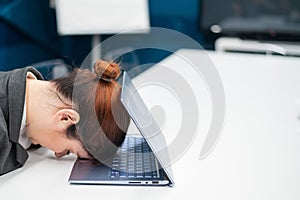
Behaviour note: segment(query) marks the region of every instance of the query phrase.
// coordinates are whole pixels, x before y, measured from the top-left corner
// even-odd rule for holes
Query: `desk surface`
[[[173,110],[174,105],[162,97],[163,90],[150,84],[145,84],[145,80],[151,80],[162,66],[168,66],[189,79],[198,102],[199,116],[199,125],[195,139],[189,148],[172,166],[176,187],[105,186],[95,185],[71,185],[67,182],[75,157],[69,156],[62,159],[55,159],[53,153],[43,148],[30,152],[30,158],[24,167],[6,175],[0,177],[0,194],[3,199],[54,199],[85,199],[89,197],[95,198],[126,199],[183,199],[188,195],[194,199],[291,199],[300,199],[300,123],[298,119],[300,112],[300,59],[270,56],[238,54],[227,54],[208,52],[207,54],[217,69],[223,82],[226,98],[226,117],[221,138],[209,156],[203,160],[199,159],[200,150],[209,126],[212,113],[210,97],[204,81],[195,79],[187,64],[175,56],[171,56],[134,79],[134,83],[139,87],[142,95],[149,107],[162,103],[164,111]],[[179,120],[173,112],[170,116],[166,111],[164,121],[163,131],[169,143],[175,137],[173,133],[178,126],[175,122]],[[201,56],[206,53],[196,50],[187,50],[183,49],[177,53],[192,60],[201,65]]]

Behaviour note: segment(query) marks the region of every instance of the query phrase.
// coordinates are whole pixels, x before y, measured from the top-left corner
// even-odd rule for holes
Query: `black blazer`
[[[2,175],[23,166],[27,159],[28,159],[28,155],[25,149],[18,143],[21,124],[23,113],[25,97],[26,81],[27,72],[31,72],[39,79],[43,79],[42,75],[38,71],[30,67],[19,69],[7,72],[0,72],[0,175]]]

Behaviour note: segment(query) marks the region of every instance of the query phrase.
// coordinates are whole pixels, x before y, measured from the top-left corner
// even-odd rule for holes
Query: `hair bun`
[[[108,62],[100,59],[96,61],[93,67],[96,75],[98,78],[107,81],[116,80],[119,76],[121,72],[120,68],[118,64],[114,62]]]

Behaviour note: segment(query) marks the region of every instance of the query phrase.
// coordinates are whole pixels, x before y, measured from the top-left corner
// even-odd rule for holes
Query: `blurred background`
[[[91,50],[91,35],[58,36],[57,29],[56,12],[52,2],[48,0],[0,0],[0,70],[3,71],[9,70],[30,65],[49,65],[54,59],[54,63],[58,63],[62,61],[60,59],[67,64],[73,66],[80,66],[83,60]],[[176,0],[149,0],[149,14],[151,26],[158,27],[165,27],[179,31],[188,35],[203,44],[203,38],[198,26],[199,4],[198,0],[190,0],[186,1]],[[148,52],[142,52],[137,56],[140,63],[156,62],[166,56],[160,53],[150,52],[151,58]],[[103,40],[112,35],[106,35],[102,37]],[[109,20],[108,18],[102,20]]]
[[[275,0],[271,1],[265,0],[184,0],[147,0],[148,8],[149,26],[154,27],[162,27],[178,31],[192,38],[208,50],[215,50],[215,40],[222,36],[232,36],[240,38],[244,38],[270,40],[279,40],[293,42],[299,42],[299,6],[299,2],[291,0]],[[80,66],[84,59],[91,50],[92,42],[92,34],[58,34],[56,5],[54,0],[0,0],[0,70],[5,71],[30,65],[38,67],[41,72],[49,79],[64,73],[66,69],[62,67],[57,67],[54,76],[52,66]],[[147,49],[136,51],[127,59],[122,60],[127,63],[129,67],[140,64],[147,63],[154,63],[158,62],[170,54],[169,52],[164,52],[153,49]],[[101,36],[102,41],[114,35],[106,33]],[[135,39],[143,38],[144,33],[134,35]],[[291,24],[291,28],[281,28],[285,24]],[[110,16],[100,19],[109,22]],[[261,24],[257,26],[261,20],[269,25]],[[160,40],[159,36],[156,36],[156,42]],[[108,2],[106,1],[98,0],[98,2]],[[120,23],[126,23],[126,19]],[[113,10],[111,14],[116,15]],[[257,15],[261,17],[258,21]],[[250,20],[254,15],[254,20]],[[129,39],[124,36],[124,40]],[[227,21],[223,20],[225,17]]]

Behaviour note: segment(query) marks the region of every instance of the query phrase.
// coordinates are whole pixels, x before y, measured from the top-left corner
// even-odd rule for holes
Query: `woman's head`
[[[72,109],[77,112],[80,118],[76,124],[75,123],[67,127],[66,132],[67,137],[79,141],[88,152],[88,153],[101,162],[105,162],[111,158],[115,152],[118,146],[120,146],[124,140],[130,119],[120,100],[121,87],[116,80],[120,74],[120,69],[118,64],[101,60],[98,60],[94,65],[94,72],[78,69],[73,72],[68,76],[51,81],[54,88],[62,97],[72,101]]]

